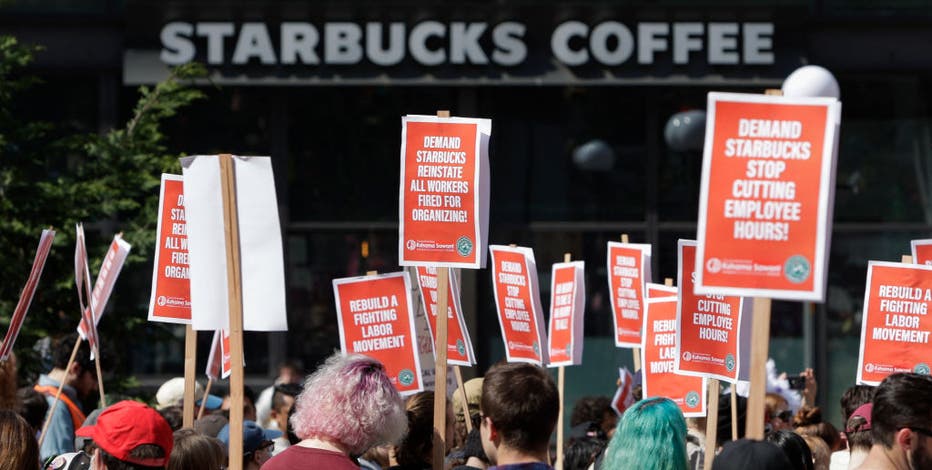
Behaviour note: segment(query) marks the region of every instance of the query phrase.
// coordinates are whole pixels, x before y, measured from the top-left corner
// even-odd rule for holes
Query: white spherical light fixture
[[[784,81],[782,87],[783,95],[789,97],[823,97],[840,98],[840,89],[837,81],[830,71],[820,66],[814,65],[807,65],[794,70]]]

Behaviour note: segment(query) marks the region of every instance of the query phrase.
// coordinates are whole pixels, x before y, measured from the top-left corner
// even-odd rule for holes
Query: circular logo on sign
[[[406,248],[409,250],[414,250],[416,247],[416,241],[414,240],[408,240],[406,243]]]
[[[867,363],[864,368],[866,372],[871,373],[873,373],[875,369],[875,366],[871,363]]]
[[[735,357],[731,354],[730,353],[726,355],[725,362],[726,369],[730,372],[734,370],[736,365]]]
[[[721,270],[722,264],[719,258],[714,257],[707,260],[706,265],[706,269],[711,273],[717,273]]]
[[[456,342],[456,351],[461,355],[465,356],[466,354],[466,350],[463,341],[458,339]]]
[[[568,343],[565,348],[565,352],[566,356],[572,358],[573,354],[573,350],[572,343]]]
[[[811,267],[809,261],[804,256],[798,255],[794,255],[787,259],[784,265],[784,274],[787,280],[794,283],[800,283],[806,280],[809,276],[811,272]]]
[[[685,351],[682,355],[682,359],[687,362],[691,361],[691,359],[692,357],[690,352],[689,351]]]
[[[472,253],[473,249],[473,243],[469,237],[465,236],[461,236],[456,242],[456,247],[457,251],[460,255],[464,257],[468,256]]]
[[[532,346],[532,348],[535,354],[539,355],[540,353],[540,348],[538,342],[535,341]]]
[[[930,366],[924,363],[919,363],[913,368],[913,372],[917,374],[928,375],[930,375]]]
[[[691,391],[687,393],[685,398],[685,402],[688,407],[693,408],[698,407],[700,400],[700,396],[696,391]]]
[[[157,302],[158,306],[164,306],[166,303],[166,297],[164,296],[160,296],[157,298]]]
[[[405,386],[410,386],[414,381],[414,374],[410,369],[404,369],[399,372],[398,379],[401,384]]]

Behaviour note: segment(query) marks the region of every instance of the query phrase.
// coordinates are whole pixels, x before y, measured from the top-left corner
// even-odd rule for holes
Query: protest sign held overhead
[[[41,234],[37,250],[29,275],[13,313],[10,319],[10,323],[0,348],[0,362],[6,361],[13,349],[14,344],[22,327],[25,318],[34,296],[55,236],[55,231],[50,229],[44,229]]]
[[[527,362],[540,365],[548,362],[543,333],[543,319],[536,265],[532,249],[524,247],[512,247],[492,244],[489,249],[492,260],[492,279],[496,305],[508,362]]]
[[[549,367],[576,365],[582,364],[585,300],[584,261],[557,263],[552,265],[550,314],[548,339]]]
[[[211,379],[215,380],[228,378],[231,374],[232,368],[232,364],[230,352],[230,338],[229,331],[225,330],[217,330],[214,333],[205,371],[206,375]]]
[[[148,321],[156,321],[187,324],[191,322],[191,310],[188,253],[182,176],[176,175],[162,174],[153,269],[153,278],[148,317]]]
[[[424,390],[436,390],[436,363],[434,349],[434,341],[430,326],[422,305],[422,299],[418,292],[413,292],[412,296],[416,343],[416,347],[420,361],[421,375]],[[446,375],[446,389],[449,395],[457,391],[457,384],[455,374],[449,371],[454,368],[450,366]],[[409,275],[416,276],[415,268],[411,267]]]
[[[234,195],[239,243],[237,248],[241,269],[243,331],[287,331],[283,251],[278,208],[271,162],[268,157],[254,157],[232,156],[234,179]],[[192,325],[195,330],[215,330],[229,327],[228,269],[223,200],[221,192],[221,168],[219,155],[182,157],[184,201],[189,252],[191,309]]]
[[[387,374],[401,395],[413,394],[424,389],[419,357],[409,279],[405,271],[379,275],[334,279],[333,284],[340,335],[341,350],[347,354],[356,353],[365,355],[380,361],[385,366]]]
[[[131,245],[123,239],[121,234],[116,234],[101,264],[91,295],[88,307],[93,316],[95,328],[99,324],[124,263],[131,249]],[[77,330],[83,340],[87,336],[87,320],[82,319]]]
[[[676,319],[677,297],[647,299],[645,311],[642,350],[642,394],[644,398],[660,396],[667,397],[676,403],[686,417],[700,417],[706,415],[706,401],[707,379],[703,377],[694,377],[677,374],[675,369],[677,329]]]
[[[614,396],[611,402],[611,407],[620,418],[627,408],[631,406],[635,401],[632,391],[634,379],[632,375],[625,366],[619,369],[618,387]]]
[[[655,298],[676,297],[679,291],[675,286],[668,286],[663,284],[653,283],[646,283],[647,291],[647,299]]]
[[[89,266],[83,225],[79,223],[76,226],[76,237],[74,261],[75,283],[77,289],[81,319],[77,329],[81,338],[88,341],[90,347],[92,360],[96,355],[98,346],[98,336],[91,303]]]
[[[929,336],[932,331],[932,319],[930,313],[932,302],[932,266],[874,261],[870,261],[868,267],[857,378],[859,384],[877,385],[888,375],[899,372],[911,372],[929,375],[932,362],[932,343]]]
[[[932,265],[932,239],[911,240],[911,248],[912,262],[914,263],[926,265]]]
[[[447,359],[449,364],[468,366],[475,364],[475,357],[469,334],[463,317],[459,287],[455,275],[449,275],[449,291],[448,314]],[[425,312],[429,312],[428,323],[433,341],[436,342],[437,302],[437,268],[426,266],[417,266],[416,270],[418,285]]]
[[[635,348],[640,347],[645,294],[645,284],[651,281],[650,265],[651,245],[613,242],[608,242],[607,256],[609,279],[609,288],[613,313],[615,346],[620,347]]]
[[[402,118],[401,170],[399,205],[399,264],[403,266],[412,265],[470,268],[476,269],[485,267],[488,225],[489,189],[489,173],[488,149],[492,120],[455,117],[445,118],[430,116],[411,115]]]
[[[827,270],[827,252],[832,220],[834,177],[841,103],[832,98],[791,98],[779,96],[724,93],[709,93],[698,225],[698,249],[696,263],[696,294],[715,294],[795,300],[824,301]]]
[[[718,379],[734,383],[739,379],[739,370],[746,367],[747,357],[742,357],[741,344],[742,322],[749,318],[743,314],[745,303],[741,297],[717,295],[697,295],[693,293],[695,273],[696,242],[691,240],[678,240],[678,262],[677,281],[680,286],[677,313],[677,336],[678,353],[676,357],[676,369],[678,373]]]

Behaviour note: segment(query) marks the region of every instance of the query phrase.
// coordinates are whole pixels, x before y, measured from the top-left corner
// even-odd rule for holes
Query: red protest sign
[[[78,293],[79,305],[81,313],[81,318],[78,329],[82,339],[87,339],[91,350],[91,357],[94,358],[98,345],[98,338],[96,326],[93,313],[93,303],[90,298],[85,299],[85,287],[90,285],[90,278],[84,231],[81,223],[76,224],[76,239],[74,260],[75,278],[75,282]],[[91,292],[88,286],[87,292]]]
[[[609,288],[612,305],[616,347],[636,348],[640,346],[645,294],[645,284],[651,281],[650,268],[651,244],[639,244],[608,242],[607,256],[609,279]]]
[[[677,373],[718,379],[734,383],[739,379],[739,372],[743,359],[740,348],[740,342],[743,302],[741,297],[714,295],[697,295],[693,293],[695,272],[696,242],[691,240],[678,240],[678,262],[677,283],[681,286],[677,311],[677,342],[679,354],[675,357]]]
[[[162,174],[156,241],[154,256],[152,288],[148,316],[149,321],[190,324],[191,320],[190,285],[189,277],[186,214],[184,208],[183,179],[180,175]]]
[[[911,240],[911,246],[912,262],[914,263],[926,265],[932,265],[932,239]]]
[[[221,339],[220,343],[221,351],[221,378],[226,378],[230,376],[232,371],[231,346],[230,343],[231,340],[230,331],[226,329],[221,329]],[[245,366],[245,357],[243,366]]]
[[[488,141],[491,133],[491,121],[487,119],[441,118],[430,116],[405,116],[402,120],[401,174],[399,211],[399,265],[425,265],[439,267],[481,268],[485,266],[488,223],[489,189]]]
[[[930,371],[932,318],[929,314],[932,303],[932,266],[870,261],[867,274],[857,380],[859,384],[877,385],[888,375],[898,372],[911,372],[929,375]]]
[[[379,361],[385,366],[387,374],[398,391],[403,395],[419,392],[423,389],[422,375],[416,341],[414,317],[410,295],[410,283],[405,271],[380,275],[334,279],[333,284],[340,335],[341,350],[346,354],[357,353],[371,357]]]
[[[448,340],[447,363],[457,365],[470,366],[476,363],[470,337],[462,313],[459,287],[456,281],[456,276],[452,274],[448,277],[449,281],[448,308]],[[426,312],[430,312],[428,324],[433,342],[436,343],[437,301],[437,272],[435,267],[418,266],[416,270],[419,289]]]
[[[208,377],[215,380],[219,378],[224,379],[228,378],[231,374],[232,370],[232,364],[230,352],[230,336],[228,330],[223,329],[214,331],[212,343],[207,363],[205,372]]]
[[[632,375],[627,368],[620,368],[619,372],[618,387],[614,396],[611,402],[611,407],[619,417],[623,415],[626,409],[632,405],[635,401],[632,391],[633,383],[633,379]]]
[[[676,297],[678,294],[678,289],[674,286],[667,286],[662,284],[652,283],[647,283],[647,298],[653,298]]]
[[[55,231],[50,229],[42,230],[39,243],[28,278],[10,320],[10,324],[0,347],[0,363],[7,360],[20,331],[37,288],[43,269],[54,239]]]
[[[93,313],[95,329],[99,323],[122,267],[131,249],[131,245],[122,239],[122,235],[116,234],[102,262],[90,299],[90,309]],[[86,338],[86,329],[87,321],[83,319],[77,329],[82,338]]]
[[[533,252],[530,248],[493,245],[489,247],[493,265],[492,270],[494,292],[499,321],[505,346],[506,358],[508,362],[526,362],[541,365],[547,362],[547,351],[542,347],[544,340],[542,332],[543,318],[536,269]]]
[[[687,417],[706,416],[706,379],[701,377],[693,377],[677,374],[675,370],[675,362],[677,354],[676,337],[677,297],[661,298],[647,299],[644,321],[644,332],[641,352],[642,358],[642,393],[644,398],[660,396],[667,397],[676,403]]]
[[[216,330],[213,335],[205,370],[205,374],[209,378],[215,380],[220,377],[221,370],[222,354],[220,342],[220,337],[221,333],[220,330]]]
[[[699,212],[696,293],[798,300],[823,301],[827,269],[826,252],[831,223],[837,131],[840,121],[840,102],[831,98],[787,98],[782,96],[709,93]]]
[[[550,315],[548,341],[549,367],[580,365],[582,361],[582,351],[583,345],[585,297],[584,272],[584,261],[556,263],[552,266]]]

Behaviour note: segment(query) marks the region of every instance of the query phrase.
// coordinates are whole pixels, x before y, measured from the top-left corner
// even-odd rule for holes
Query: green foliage
[[[0,332],[5,331],[32,262],[41,230],[51,226],[56,230],[55,241],[27,319],[16,345],[24,378],[32,376],[41,369],[30,348],[38,338],[74,330],[79,317],[73,274],[75,223],[84,222],[87,235],[87,246],[94,276],[115,232],[122,231],[124,239],[133,245],[126,267],[151,259],[155,236],[160,174],[164,172],[179,173],[178,155],[168,153],[160,127],[163,121],[173,116],[190,103],[204,97],[201,91],[190,86],[192,79],[205,76],[204,68],[196,63],[175,68],[169,78],[153,87],[141,87],[132,118],[124,128],[112,130],[104,134],[62,135],[62,131],[47,123],[25,122],[18,116],[16,94],[37,82],[23,73],[38,49],[24,46],[10,36],[0,36],[0,246],[3,261],[0,265]],[[145,313],[135,312],[101,324],[105,337],[125,339],[145,332]]]

